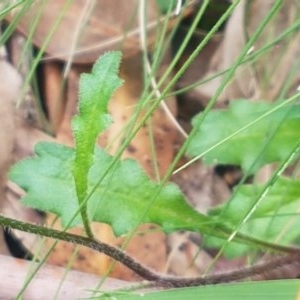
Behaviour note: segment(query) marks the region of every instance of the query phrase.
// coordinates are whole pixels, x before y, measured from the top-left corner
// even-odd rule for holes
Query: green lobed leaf
[[[52,143],[41,143],[36,146],[36,157],[20,162],[11,169],[9,177],[27,192],[22,201],[26,205],[45,211],[53,212],[61,218],[63,226],[74,226],[84,223],[85,229],[89,221],[104,222],[110,224],[117,235],[123,234],[137,226],[140,221],[155,223],[162,226],[165,231],[173,231],[179,229],[202,230],[210,231],[210,219],[196,211],[188,205],[179,189],[173,184],[169,184],[161,188],[159,184],[153,182],[144,173],[135,161],[131,160],[118,161],[113,164],[114,158],[95,146],[97,135],[110,124],[110,117],[107,112],[108,102],[114,90],[122,84],[117,74],[120,58],[120,52],[109,52],[99,58],[94,66],[91,74],[82,74],[80,81],[79,114],[74,118],[72,123],[75,139],[75,149]],[[88,199],[87,203],[81,204],[84,199]],[[81,217],[77,216],[80,210]]]
[[[10,179],[16,183],[27,192],[22,199],[22,203],[32,208],[38,209],[45,212],[51,212],[61,217],[64,221],[64,225],[68,225],[69,222],[78,209],[79,205],[77,200],[74,182],[71,170],[72,162],[75,155],[74,149],[63,145],[45,142],[36,144],[35,149],[36,157],[26,159],[20,161],[10,169],[9,175]],[[78,217],[70,224],[70,227],[80,223],[82,219]]]
[[[111,122],[111,118],[107,109],[109,101],[114,91],[122,84],[122,80],[118,76],[118,72],[121,56],[121,52],[114,51],[106,53],[99,58],[94,65],[90,74],[82,74],[80,78],[79,93],[79,114],[72,119],[72,126],[75,142],[75,154],[73,168],[73,173],[76,185],[77,195],[80,202],[86,198],[88,174],[89,170],[93,163],[94,148],[98,135],[106,129]]]
[[[300,236],[299,230],[300,224],[300,180],[280,177],[270,189],[265,197],[256,206],[259,196],[265,187],[264,185],[242,185],[237,192],[235,197],[228,202],[220,206],[210,210],[209,214],[217,219],[228,223],[233,228],[235,228],[244,221],[250,210],[255,206],[255,211],[247,222],[243,224],[240,232],[257,238],[263,240],[271,242],[275,241],[281,244],[289,244],[296,241]],[[226,250],[226,254],[231,257],[241,255],[250,250],[248,246],[231,243]],[[207,245],[215,247],[219,247],[223,245],[224,241],[214,238],[207,239]]]
[[[50,211],[61,217],[63,226],[67,226],[79,207],[76,197],[75,185],[72,175],[72,163],[75,153],[73,149],[62,145],[51,143],[40,143],[35,147],[37,156],[20,162],[11,169],[9,177],[27,192],[22,201],[26,205],[45,211]],[[121,235],[132,229],[137,225],[142,215],[149,206],[159,188],[159,184],[151,181],[134,160],[128,159],[117,162],[115,169],[110,169],[87,203],[88,216],[91,221],[105,222],[111,225],[116,235]],[[187,204],[182,194],[175,184],[169,184],[162,188],[142,222],[159,224],[167,232],[183,229],[209,232],[211,228],[211,222],[210,218],[199,213]],[[106,171],[114,158],[106,153],[101,149],[96,148],[94,155],[94,163],[89,173],[88,182],[88,193],[92,190]],[[73,226],[81,224],[81,220],[78,216],[70,225]]]
[[[232,164],[241,165],[244,171],[253,173],[262,166],[269,163],[284,160],[293,150],[297,144],[300,138],[300,105],[288,105],[277,110],[265,118],[257,122],[252,126],[244,130],[225,142],[203,155],[203,158],[206,163]],[[264,102],[253,102],[242,100],[237,100],[230,103],[229,109],[223,110],[212,110],[203,121],[194,137],[188,146],[187,153],[192,156],[198,156],[247,125],[273,108],[277,105]],[[200,114],[193,119],[193,126],[198,126],[200,120],[203,115]]]

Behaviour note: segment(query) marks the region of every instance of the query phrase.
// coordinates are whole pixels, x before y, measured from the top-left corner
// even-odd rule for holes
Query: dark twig
[[[97,240],[82,236],[56,230],[37,225],[27,223],[2,216],[0,216],[0,225],[15,229],[65,241],[85,246],[107,255],[123,264],[145,279],[152,282],[154,286],[171,287],[185,287],[232,282],[255,276],[264,274],[279,268],[286,267],[287,265],[296,264],[300,265],[300,248],[288,248],[290,253],[260,264],[251,267],[220,274],[188,278],[184,278],[171,276],[160,274],[146,267],[119,249]]]

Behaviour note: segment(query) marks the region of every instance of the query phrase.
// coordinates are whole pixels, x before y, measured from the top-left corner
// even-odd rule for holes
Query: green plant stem
[[[1,31],[0,40],[0,46],[4,45],[9,38],[10,38],[12,34],[15,30],[24,13],[26,13],[30,6],[33,2],[33,0],[27,0],[20,8],[20,9],[15,15],[13,19],[8,25],[6,29],[2,32]],[[0,17],[1,19],[6,16],[9,12],[10,11],[4,10],[4,15],[2,10],[0,13]],[[15,8],[20,4],[16,3],[11,7],[9,7],[9,10],[11,10]],[[20,5],[22,3],[21,1]]]
[[[39,52],[38,52],[36,57],[32,63],[31,69],[30,69],[28,74],[24,80],[21,95],[24,95],[25,91],[29,84],[39,63],[40,63],[42,57],[45,52],[47,47],[51,41],[52,38],[60,23],[65,16],[68,8],[71,4],[72,0],[67,0],[64,5],[61,11],[61,14],[58,16],[46,37],[44,42],[41,46]],[[22,98],[20,98],[17,103],[17,106],[20,106]]]
[[[83,223],[86,235],[91,238],[93,238],[93,232],[91,228],[87,213],[87,205],[85,205],[87,204],[83,205],[81,211],[80,209],[81,216]]]
[[[1,11],[0,12],[0,17],[2,17],[9,13],[15,8],[16,8],[20,5],[26,1],[24,0],[20,0],[22,1],[19,1],[5,8]]]
[[[259,275],[265,274],[271,271],[293,264],[300,264],[300,248],[289,248],[291,252],[287,255],[279,257],[267,262],[251,267],[220,274],[214,275],[189,278],[185,278],[163,275],[149,269],[119,249],[97,240],[86,237],[60,231],[16,220],[6,217],[0,215],[0,224],[3,226],[56,239],[62,240],[80,245],[85,246],[107,255],[123,264],[148,281],[152,281],[154,286],[173,287],[184,287],[231,282]]]
[[[167,69],[163,75],[159,80],[158,87],[161,87],[163,83],[169,76],[181,57],[189,42],[192,36],[194,31],[205,12],[209,4],[210,0],[204,0],[197,14],[194,19],[193,23],[192,23],[189,31],[186,36],[182,42],[180,47],[177,51],[175,55]],[[178,79],[185,71],[189,65],[193,62],[195,58],[200,52],[212,37],[213,35],[224,21],[228,16],[226,12],[215,25],[210,32],[208,32],[204,39],[201,42],[196,49],[187,60],[184,65],[177,73],[175,76],[178,76]],[[232,4],[232,8],[236,6],[235,4]],[[177,82],[177,78],[173,83]],[[182,69],[185,67],[186,65],[186,69]]]

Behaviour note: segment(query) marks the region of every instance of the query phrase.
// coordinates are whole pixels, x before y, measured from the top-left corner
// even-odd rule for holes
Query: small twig
[[[296,248],[291,248],[291,253],[287,255],[276,258],[267,262],[256,265],[252,267],[236,270],[230,272],[213,275],[188,278],[177,277],[160,274],[146,267],[119,249],[97,240],[77,235],[48,228],[38,225],[31,224],[5,217],[0,215],[0,225],[15,229],[65,241],[85,246],[107,255],[123,264],[136,273],[145,279],[153,282],[151,286],[172,287],[184,287],[223,283],[232,282],[251,277],[268,273],[276,269],[285,267],[292,264],[300,264],[300,249]]]

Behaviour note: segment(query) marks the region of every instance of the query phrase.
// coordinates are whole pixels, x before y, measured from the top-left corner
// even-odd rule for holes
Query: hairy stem
[[[265,274],[277,268],[281,268],[293,264],[300,264],[300,248],[285,247],[286,249],[290,249],[289,254],[255,266],[239,270],[235,270],[227,273],[189,278],[173,277],[160,274],[146,267],[119,249],[97,240],[82,236],[77,235],[48,228],[38,225],[31,224],[5,217],[0,215],[0,225],[11,228],[40,235],[65,241],[85,246],[107,255],[126,266],[148,281],[152,281],[154,286],[173,287],[185,287],[202,285],[223,283],[236,281],[258,275]]]

